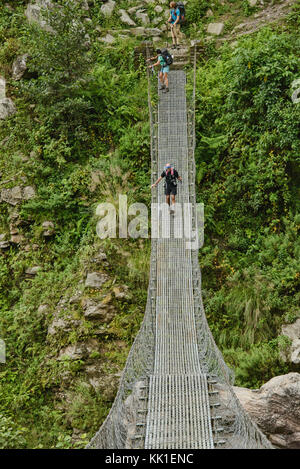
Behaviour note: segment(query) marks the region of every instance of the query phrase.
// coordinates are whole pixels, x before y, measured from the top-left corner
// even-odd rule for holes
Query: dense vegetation
[[[292,322],[299,316],[299,257],[300,249],[298,233],[300,220],[299,211],[299,163],[300,149],[299,130],[300,118],[299,107],[291,101],[291,84],[297,78],[299,61],[295,53],[300,41],[297,32],[265,29],[254,36],[243,39],[234,47],[225,46],[199,70],[198,77],[197,133],[199,142],[196,155],[198,167],[197,179],[201,201],[205,203],[205,245],[201,251],[200,256],[203,272],[206,311],[214,336],[228,361],[236,369],[237,383],[244,386],[256,387],[277,374],[283,374],[288,368],[279,358],[280,349],[287,343],[280,335],[281,324]]]
[[[143,63],[136,60],[133,50],[139,40],[120,40],[110,48],[97,40],[96,27],[120,26],[116,15],[107,21],[100,14],[100,2],[95,1],[91,13],[91,22],[85,20],[86,12],[62,0],[63,9],[54,9],[48,19],[57,34],[28,25],[24,16],[25,1],[14,1],[14,9],[3,7],[0,14],[0,73],[6,77],[9,96],[13,98],[19,111],[10,119],[0,122],[1,186],[34,185],[37,196],[15,207],[0,202],[1,233],[8,233],[17,211],[18,228],[25,241],[19,245],[13,245],[0,256],[0,337],[6,339],[7,363],[0,366],[0,448],[43,448],[82,447],[103,421],[115,394],[115,381],[108,381],[98,392],[87,382],[86,367],[100,363],[102,375],[114,377],[121,370],[142,318],[146,300],[149,260],[149,240],[100,240],[96,235],[96,206],[101,200],[118,204],[118,193],[127,194],[129,201],[150,203],[149,129],[147,111],[146,78]],[[291,102],[291,83],[298,75],[296,56],[297,42],[297,11],[278,29],[268,29],[239,41],[235,46],[208,47],[197,78],[197,179],[199,200],[205,203],[205,243],[199,257],[203,270],[204,301],[209,322],[216,340],[228,363],[235,368],[238,385],[256,387],[275,375],[289,371],[289,367],[280,360],[279,351],[286,343],[280,335],[280,324],[293,321],[299,314],[297,259],[299,255],[297,189],[299,182],[299,107]],[[112,321],[100,327],[84,318],[82,299],[111,298],[116,313]],[[98,267],[109,276],[101,291],[84,288],[86,273],[95,270],[93,259],[99,251],[106,253],[107,261]],[[84,358],[56,360],[60,350],[66,346],[95,339],[100,346]],[[203,16],[210,2],[189,1],[190,20],[185,33],[193,38],[198,30],[203,31]],[[66,300],[64,314],[80,325],[51,338],[47,332],[62,300]],[[29,69],[21,82],[11,80],[11,65],[17,55],[30,53]],[[109,297],[113,287],[126,284],[130,293],[121,301]],[[43,237],[42,223],[46,220],[54,221],[55,235],[47,239]],[[37,265],[42,268],[32,279],[25,275],[26,268]],[[245,15],[253,13],[238,0],[235,5]],[[232,6],[226,2],[215,14],[227,14]],[[80,290],[81,302],[68,302]],[[46,314],[38,307],[47,304]]]

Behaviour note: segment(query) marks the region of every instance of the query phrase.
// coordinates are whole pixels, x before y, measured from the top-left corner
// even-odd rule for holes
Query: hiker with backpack
[[[177,193],[177,179],[182,182],[182,178],[179,175],[176,169],[172,167],[172,166],[169,162],[165,167],[161,175],[154,184],[152,184],[151,188],[156,187],[161,180],[165,177],[165,184],[164,184],[166,199],[166,203],[169,205],[170,211],[174,213],[175,209],[175,197]],[[170,205],[170,196],[171,194],[172,205]]]
[[[168,19],[167,24],[170,24],[171,30],[172,40],[173,44],[171,48],[175,49],[180,47],[179,44],[179,40],[181,36],[180,26],[185,20],[185,8],[183,3],[181,2],[175,3],[177,2],[171,2],[170,5],[170,15]]]
[[[167,49],[162,49],[164,50],[157,49],[156,51],[157,55],[147,60],[147,61],[156,60],[158,61],[152,65],[149,65],[149,69],[155,66],[160,66],[161,68],[159,73],[159,77],[161,85],[159,89],[160,90],[161,90],[165,93],[169,91],[169,84],[168,80],[169,66],[172,64],[173,60],[172,56],[170,54]]]

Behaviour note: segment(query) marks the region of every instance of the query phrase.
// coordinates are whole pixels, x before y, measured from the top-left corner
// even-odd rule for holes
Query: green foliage
[[[1,449],[13,449],[15,448],[20,449],[25,447],[25,439],[23,435],[26,429],[21,427],[20,429],[15,423],[13,419],[0,414],[0,445]]]
[[[288,367],[279,356],[278,345],[276,340],[266,343],[262,343],[251,346],[250,350],[245,351],[239,348],[226,350],[224,354],[225,359],[234,366],[235,370],[236,380],[235,384],[239,386],[257,389],[262,386],[265,382],[276,376],[288,373],[289,369]]]
[[[135,59],[134,48],[139,40],[118,40],[112,48],[98,41],[96,28],[123,27],[117,9],[109,20],[100,13],[102,2],[96,0],[90,8],[91,21],[86,20],[86,12],[72,0],[58,0],[50,11],[44,12],[48,30],[28,25],[24,15],[26,1],[14,0],[12,9],[3,6],[0,15],[0,67],[8,82],[9,95],[13,96],[18,111],[11,119],[0,122],[1,161],[0,166],[2,181],[9,180],[7,186],[31,184],[36,188],[36,197],[15,208],[19,213],[20,231],[26,240],[26,249],[13,246],[2,254],[0,260],[0,337],[6,339],[7,363],[0,366],[0,448],[83,448],[105,418],[115,394],[115,388],[95,390],[88,383],[85,367],[98,365],[108,376],[120,372],[143,317],[146,300],[149,270],[150,244],[149,240],[107,240],[100,243],[95,234],[95,207],[103,200],[117,204],[119,193],[127,194],[129,202],[150,203],[150,156],[146,74],[143,59]],[[201,202],[205,203],[205,245],[200,254],[206,310],[211,329],[229,365],[235,367],[238,385],[257,387],[274,375],[291,371],[279,356],[287,344],[284,338],[278,337],[282,323],[294,321],[299,315],[299,252],[297,207],[299,175],[298,165],[299,147],[298,136],[299,108],[291,103],[291,82],[299,76],[296,59],[298,11],[296,6],[287,19],[287,33],[266,31],[239,41],[238,46],[215,50],[212,42],[206,49],[207,62],[198,72],[197,107],[197,180]],[[102,292],[88,291],[91,298],[107,295],[114,284],[128,286],[125,297],[111,300],[117,313],[111,323],[98,325],[84,319],[81,304],[67,302],[59,317],[80,321],[80,326],[52,337],[47,333],[62,298],[68,299],[81,289],[87,271],[100,268],[110,277]],[[183,27],[187,35],[203,29],[211,19],[204,16],[211,3],[192,0],[187,3],[187,24]],[[56,360],[61,348],[93,338],[99,342],[99,348],[82,359]],[[30,52],[29,72],[19,83],[11,80],[11,64],[23,52]],[[242,14],[252,13],[244,1],[233,0],[213,7],[214,18],[231,12],[233,6]],[[0,203],[1,232],[8,232],[12,208]],[[42,222],[49,219],[55,222],[55,234],[44,240]],[[96,266],[90,260],[99,249],[106,251],[108,262]],[[25,269],[38,264],[42,270],[32,279],[26,278]],[[146,6],[150,17],[154,17],[154,3]],[[39,309],[40,304],[48,304],[46,314]],[[129,2],[121,0],[117,6],[126,8]]]
[[[5,339],[7,347],[7,363],[0,366],[0,406],[6,442],[0,441],[0,447],[41,448],[83,448],[104,419],[113,398],[113,390],[96,392],[87,384],[85,365],[105,362],[106,373],[119,373],[125,361],[131,343],[142,319],[146,300],[147,264],[139,259],[139,243],[128,241],[131,257],[137,256],[145,269],[141,277],[136,270],[130,271],[126,256],[118,252],[117,242],[112,242],[107,274],[120,284],[135,289],[136,295],[114,303],[119,318],[112,323],[103,325],[103,334],[99,341],[99,351],[93,351],[83,360],[56,360],[59,350],[65,346],[96,337],[97,325],[83,319],[81,304],[70,306],[65,313],[82,322],[81,326],[52,338],[46,334],[61,297],[74,294],[84,277],[92,255],[92,246],[97,245],[95,208],[101,200],[118,200],[119,193],[126,193],[130,202],[149,202],[150,191],[144,189],[149,183],[149,136],[146,79],[144,63],[135,63],[133,52],[134,42],[117,44],[113,50],[94,40],[94,25],[85,20],[86,12],[72,8],[74,2],[60,1],[45,16],[53,31],[23,24],[18,29],[21,41],[13,29],[13,20],[4,31],[9,40],[2,51],[1,60],[8,70],[22,42],[22,50],[30,53],[30,73],[19,82],[12,83],[18,111],[10,120],[0,122],[0,141],[5,141],[2,147],[1,171],[3,180],[12,180],[10,185],[25,184],[21,177],[36,187],[36,197],[17,207],[21,224],[20,229],[30,247],[29,251],[15,247],[5,251],[0,261],[0,337]],[[44,240],[42,224],[44,220],[54,220],[55,232],[51,238]],[[1,203],[1,227],[8,231],[9,209]],[[32,265],[41,265],[41,270],[32,280],[25,277],[25,270]],[[46,315],[38,310],[41,303],[49,305]],[[17,19],[24,22],[24,4]],[[78,438],[72,438],[74,427],[79,433]],[[86,44],[85,33],[90,35],[90,45]],[[98,182],[93,184],[92,174],[97,174]],[[66,402],[58,396],[67,394]],[[8,14],[8,18],[14,17],[16,12]]]
[[[186,8],[186,18],[189,24],[190,24],[194,23],[199,24],[204,16],[208,8],[210,8],[210,2],[207,0],[203,0],[199,1],[195,0],[192,0],[187,3]]]
[[[225,46],[220,50],[218,61],[212,58],[198,72],[198,91],[197,135],[199,143],[196,150],[200,199],[205,205],[205,245],[200,254],[205,292],[206,311],[214,336],[223,352],[237,369],[239,383],[244,386],[255,386],[283,368],[268,347],[261,345],[277,337],[281,325],[287,318],[299,316],[299,241],[297,234],[299,228],[298,201],[299,173],[298,169],[300,150],[298,134],[300,121],[299,107],[291,102],[291,84],[298,75],[298,64],[295,52],[299,39],[297,35],[271,32],[267,28],[251,38],[241,39],[234,49]],[[226,350],[237,350],[238,360]]]

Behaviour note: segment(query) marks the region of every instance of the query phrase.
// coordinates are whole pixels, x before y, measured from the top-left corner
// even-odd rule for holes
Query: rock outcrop
[[[15,187],[4,189],[1,190],[0,195],[0,202],[5,202],[9,204],[14,206],[20,203],[24,200],[28,200],[34,197],[35,195],[35,189],[31,186],[22,187],[20,186],[15,186]]]
[[[23,54],[15,59],[12,66],[12,78],[15,80],[20,80],[23,76],[25,72],[27,69],[27,60],[29,56],[29,54]]]
[[[104,16],[109,17],[112,15],[116,4],[117,3],[113,0],[109,0],[101,6],[101,11]]]
[[[242,405],[247,412],[275,447],[289,449],[300,449],[300,373],[289,373],[285,375],[275,377],[265,384],[258,390],[251,390],[234,386],[234,390]]]
[[[300,365],[300,317],[293,324],[283,325],[282,328],[282,334],[288,337],[292,342],[290,348],[282,355],[285,360],[297,365]]]
[[[5,119],[9,117],[15,113],[16,112],[16,108],[11,98],[7,98],[6,95],[6,81],[4,77],[0,77],[0,119]]]
[[[25,13],[25,15],[27,19],[30,24],[36,23],[42,28],[46,30],[52,30],[43,18],[42,11],[43,9],[50,8],[52,4],[53,3],[49,0],[36,0],[36,2],[34,3],[29,3],[26,8]]]

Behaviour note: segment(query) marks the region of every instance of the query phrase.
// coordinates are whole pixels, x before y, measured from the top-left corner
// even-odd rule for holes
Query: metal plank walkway
[[[187,114],[185,85],[186,77],[184,71],[171,71],[170,76],[170,93],[161,93],[158,108],[158,146],[157,173],[160,174],[167,163],[174,165],[183,179],[183,184],[179,186],[176,198],[177,209],[174,216],[160,212],[158,233],[156,278],[157,279],[156,316],[156,339],[154,373],[150,377],[146,430],[145,449],[169,449],[213,448],[213,440],[211,424],[207,382],[206,376],[201,369],[198,347],[194,314],[194,303],[192,278],[193,272],[190,249],[186,249],[186,239],[175,237],[180,231],[184,209],[185,211],[185,221],[190,222],[190,215],[183,204],[189,203]],[[158,204],[165,203],[163,183],[158,186]],[[164,238],[164,233],[169,231],[171,238]]]
[[[150,80],[148,86],[148,104],[150,113],[152,177],[156,180],[166,163],[172,163],[183,178],[183,185],[179,187],[177,199],[177,213],[169,219],[167,215],[160,212],[157,235],[153,236],[152,229],[150,275],[147,302],[143,322],[131,348],[122,375],[117,395],[109,414],[86,448],[119,449],[123,448],[170,449],[205,449],[223,447],[229,449],[272,449],[271,444],[245,412],[233,391],[233,375],[227,366],[214,340],[206,319],[201,294],[201,274],[198,262],[198,250],[187,250],[186,239],[177,236],[182,220],[180,208],[185,212],[184,225],[192,225],[195,229],[197,218],[195,208],[196,199],[194,182],[195,170],[194,152],[195,138],[194,118],[187,122],[187,110],[185,88],[186,77],[184,71],[171,71],[170,76],[170,93],[160,95],[158,110],[158,129],[154,121],[150,93]],[[152,194],[152,202],[162,204],[165,198],[162,182]],[[196,48],[194,62],[194,99],[195,88]],[[191,210],[182,205],[190,202],[193,206]],[[163,236],[170,229],[170,237]]]

